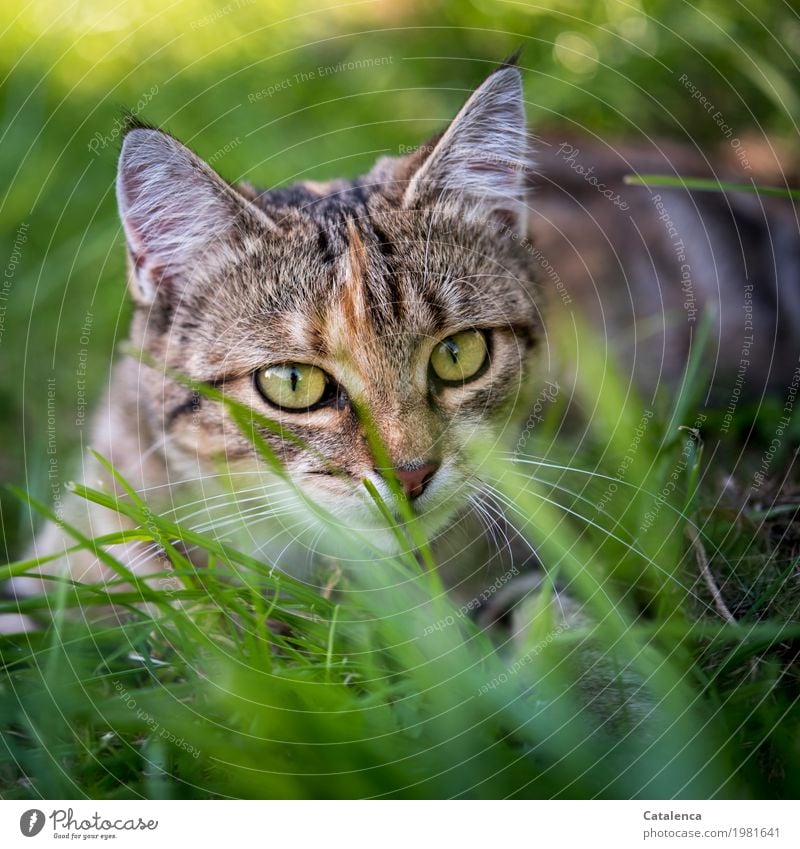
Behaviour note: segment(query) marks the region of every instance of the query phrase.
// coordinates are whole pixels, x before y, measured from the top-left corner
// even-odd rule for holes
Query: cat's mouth
[[[372,475],[366,474],[360,478],[350,475],[345,478],[351,491],[347,494],[358,497],[364,494],[370,495],[370,483],[373,492],[377,490],[378,497],[384,502],[389,511],[396,521],[402,522],[409,511],[416,516],[424,515],[431,507],[436,505],[441,499],[441,485],[433,480],[425,483],[424,489],[418,493],[403,494],[401,489],[400,495],[393,493],[390,487],[388,492],[382,492],[387,488],[383,484],[385,479],[379,470],[374,470],[378,473],[380,483],[374,479]],[[306,477],[312,477],[323,478],[330,481],[342,476],[331,470],[313,470],[306,473]]]
[[[344,476],[328,470],[310,470],[305,474],[306,484],[304,488],[310,499],[334,516],[344,519],[343,523],[364,534],[378,529],[389,530],[389,523],[402,526],[406,523],[410,512],[414,518],[421,521],[426,532],[436,533],[451,515],[466,503],[465,486],[465,475],[454,468],[453,464],[445,462],[439,467],[421,491],[408,493],[391,486],[380,472],[374,469],[364,472],[363,476],[350,475]]]

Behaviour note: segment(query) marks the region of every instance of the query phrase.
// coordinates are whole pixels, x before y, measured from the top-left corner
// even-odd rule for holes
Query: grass
[[[796,200],[800,199],[800,190],[771,186],[766,186],[750,183],[740,183],[708,179],[672,177],[659,175],[629,175],[625,180],[625,184],[670,188],[682,188],[697,191],[732,191],[791,198]]]
[[[722,434],[723,411],[704,406],[702,359],[696,354],[678,397],[646,403],[632,395],[612,366],[588,358],[574,390],[578,405],[595,412],[585,430],[564,427],[565,392],[556,398],[515,456],[495,456],[484,463],[496,499],[541,557],[548,581],[524,603],[526,628],[516,641],[483,633],[443,594],[435,572],[409,557],[354,571],[323,563],[332,592],[315,592],[212,536],[177,524],[129,495],[122,500],[85,488],[77,494],[126,513],[138,527],[126,536],[163,545],[171,562],[169,589],[138,583],[107,550],[123,536],[75,540],[100,554],[130,588],[113,594],[125,620],[90,623],[73,614],[107,606],[110,588],[55,581],[53,594],[23,604],[50,624],[38,634],[0,637],[0,794],[5,798],[236,797],[798,797],[800,732],[797,670],[800,539],[796,493],[780,478],[750,487],[781,414],[782,398],[739,405],[733,425]],[[3,255],[19,259],[2,297],[0,474],[11,486],[0,493],[5,579],[35,565],[17,560],[50,501],[48,441],[56,440],[60,482],[88,435],[75,421],[78,369],[85,354],[85,403],[97,400],[128,317],[121,243],[112,194],[118,116],[154,91],[140,113],[191,144],[227,177],[269,185],[360,173],[378,156],[418,142],[441,127],[495,60],[522,45],[528,110],[534,127],[724,147],[728,139],[692,92],[699,91],[740,137],[792,138],[800,111],[795,80],[800,24],[790,6],[771,2],[503,3],[362,4],[297,13],[289,4],[235,4],[236,11],[208,22],[217,6],[194,0],[165,5],[148,0],[96,16],[53,12],[48,3],[12,4],[3,34],[0,239]],[[791,469],[800,421],[793,415],[776,468]],[[175,541],[206,549],[211,567],[198,574]],[[584,613],[567,628],[558,616],[563,587]],[[259,444],[259,422],[239,411],[239,425]],[[249,98],[288,79],[290,83],[267,97]],[[355,541],[341,539],[343,561]],[[351,70],[317,74],[345,62]]]
[[[73,530],[76,545],[93,549],[119,576],[110,586],[81,585],[55,578],[56,593],[22,603],[29,614],[48,612],[52,624],[41,633],[3,638],[0,706],[7,728],[0,757],[0,779],[7,797],[621,797],[795,797],[800,718],[796,710],[798,622],[797,547],[771,535],[777,523],[791,524],[797,508],[775,502],[754,511],[719,501],[701,450],[714,435],[685,429],[698,417],[699,348],[680,396],[654,414],[625,474],[616,473],[645,407],[633,397],[622,408],[602,410],[581,456],[563,457],[563,445],[548,434],[562,418],[555,403],[520,455],[496,455],[483,468],[513,524],[538,548],[546,578],[543,590],[523,601],[525,626],[515,640],[478,629],[443,591],[437,572],[415,558],[375,556],[368,569],[348,567],[348,551],[363,558],[366,543],[340,534],[341,564],[327,563],[328,592],[319,592],[222,542],[153,512],[131,489],[122,499],[76,483],[75,494],[128,515],[137,530],[92,541]],[[179,584],[165,590],[157,579],[143,584],[109,553],[109,545],[133,538],[156,542],[166,551]],[[69,614],[107,605],[115,583],[129,587],[112,595],[127,615],[97,625]],[[266,423],[224,400],[270,464],[276,462],[260,434]],[[201,547],[209,554],[210,568],[198,572],[181,552],[180,543]],[[581,616],[565,622],[559,613],[564,588],[582,610]],[[607,366],[602,376],[604,403],[614,405],[616,373]],[[588,375],[575,389],[587,402],[597,390],[596,375]],[[603,418],[618,419],[617,439],[608,440]],[[31,568],[29,563],[0,568],[0,578]],[[717,593],[736,616],[722,617],[714,602]],[[708,561],[712,583],[703,583],[699,562]]]

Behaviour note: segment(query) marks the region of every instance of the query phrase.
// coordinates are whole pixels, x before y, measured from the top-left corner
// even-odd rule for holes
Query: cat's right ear
[[[410,179],[403,198],[403,206],[430,205],[452,200],[461,205],[461,213],[483,220],[490,216],[499,218],[521,234],[526,233],[526,174],[530,167],[529,137],[526,123],[521,73],[516,64],[516,57],[512,57],[489,76],[472,94],[446,130],[435,143],[427,158]]]
[[[215,173],[212,168],[170,135],[154,129],[137,127],[126,133],[119,161],[116,187],[119,210],[133,267],[133,296],[138,305],[151,305],[159,298],[169,300],[179,298],[187,284],[225,254],[235,233],[257,233],[276,229],[269,217]]]

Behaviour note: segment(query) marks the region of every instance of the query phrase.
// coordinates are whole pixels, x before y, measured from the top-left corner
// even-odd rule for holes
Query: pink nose
[[[422,495],[427,486],[434,476],[440,465],[438,462],[426,462],[422,463],[411,463],[395,468],[395,473],[400,482],[407,497],[412,500]]]

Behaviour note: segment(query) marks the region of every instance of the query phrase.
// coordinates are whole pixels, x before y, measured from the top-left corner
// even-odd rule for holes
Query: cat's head
[[[361,482],[368,478],[390,506],[397,506],[387,481],[392,476],[429,533],[435,533],[469,497],[479,465],[469,446],[482,439],[496,444],[531,394],[532,362],[541,324],[534,296],[525,218],[529,146],[519,70],[503,65],[474,92],[444,133],[409,155],[380,159],[369,173],[353,181],[302,184],[265,192],[226,183],[205,163],[169,135],[147,127],[133,127],[125,137],[118,173],[118,200],[130,254],[131,283],[136,304],[132,341],[153,360],[203,382],[280,423],[309,447],[261,429],[296,485],[347,524],[368,531],[371,539],[391,549],[385,525]],[[266,472],[266,466],[221,406],[151,368],[138,389],[147,395],[154,439],[163,438],[171,457],[182,455],[216,474],[220,457],[232,468]],[[367,426],[386,449],[382,462],[366,436]]]

